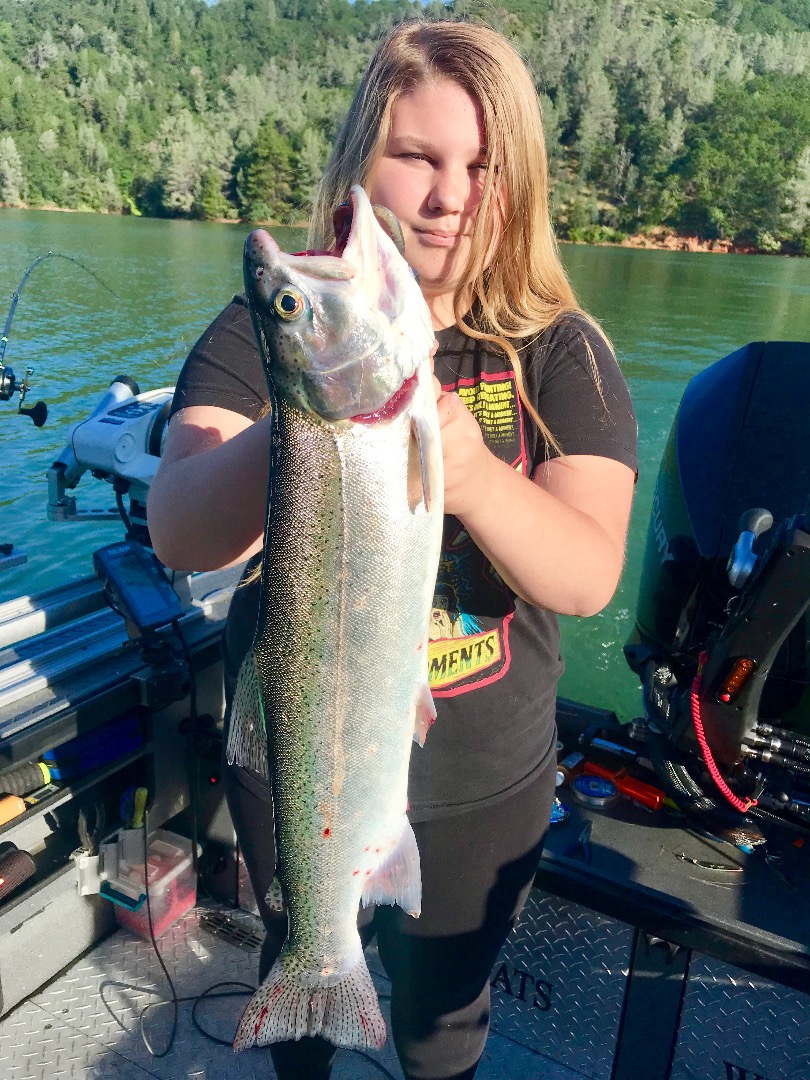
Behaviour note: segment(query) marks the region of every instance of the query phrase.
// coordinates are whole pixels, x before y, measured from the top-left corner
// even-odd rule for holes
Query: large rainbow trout
[[[406,814],[408,765],[412,739],[422,742],[435,713],[427,681],[428,626],[439,555],[443,512],[443,485],[439,431],[429,358],[433,340],[430,316],[415,278],[359,187],[352,189],[352,226],[340,255],[288,255],[261,229],[250,234],[245,249],[245,284],[275,413],[258,627],[235,690],[228,759],[270,775],[276,824],[277,876],[288,913],[288,936],[278,960],[246,1008],[233,1041],[236,1049],[319,1034],[339,1046],[380,1048],[386,1040],[385,1025],[355,927],[359,904],[397,904],[416,917],[421,907],[419,852]]]

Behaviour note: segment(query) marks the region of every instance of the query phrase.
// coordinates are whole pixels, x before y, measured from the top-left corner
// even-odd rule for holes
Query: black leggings
[[[396,906],[361,909],[358,922],[364,947],[376,936],[379,954],[392,985],[391,1010],[394,1044],[407,1080],[471,1080],[483,1052],[489,1028],[489,981],[494,962],[530,890],[549,820],[556,772],[553,752],[547,765],[532,782],[518,792],[487,807],[413,825],[420,853],[423,892],[421,917],[413,919]],[[286,937],[286,915],[272,912],[263,901],[274,874],[274,832],[269,787],[249,771],[233,766],[224,769],[227,799],[242,852],[267,933],[260,960],[260,980],[266,976]],[[322,1038],[304,1038],[298,1041],[272,1045],[270,1050],[279,1080],[328,1080],[335,1049]]]

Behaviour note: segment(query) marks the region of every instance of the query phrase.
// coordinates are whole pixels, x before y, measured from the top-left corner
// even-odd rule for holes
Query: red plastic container
[[[163,830],[157,830],[150,836],[147,860],[147,880],[153,930],[156,939],[196,903],[196,878],[193,865],[191,840]],[[116,903],[116,917],[119,925],[146,939],[150,937],[147,903],[145,901],[137,911],[130,911]],[[127,892],[134,890],[144,892],[144,865],[141,861],[128,867],[126,877]]]

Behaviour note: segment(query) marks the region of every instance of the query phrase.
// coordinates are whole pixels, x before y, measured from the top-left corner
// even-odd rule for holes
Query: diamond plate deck
[[[180,1003],[177,1036],[169,1054],[154,1059],[145,1048],[137,1026],[144,1006],[168,998],[168,986],[150,942],[119,929],[0,1021],[0,1080],[147,1080],[272,1080],[275,1074],[267,1050],[252,1050],[236,1056],[230,1046],[220,1046],[206,1039],[192,1026],[190,1001]],[[191,910],[157,941],[179,997],[195,998],[214,983],[231,980],[256,985],[258,953],[205,931],[199,924],[202,913],[223,911],[219,905],[207,904]],[[477,1080],[579,1080],[589,1072],[574,1071],[510,1037],[490,1036]],[[346,1050],[339,1052],[332,1080],[381,1080],[381,1065],[396,1080],[402,1077],[390,1037],[386,1048],[371,1060]],[[214,998],[199,1005],[196,1018],[210,1034],[230,1041],[247,997]],[[144,1026],[156,1049],[163,1049],[171,1027],[172,1007],[166,1004],[147,1010]],[[388,996],[390,988],[374,948],[367,955],[390,1031]],[[255,917],[246,911],[228,911],[229,919],[244,923],[245,936],[263,932]]]
[[[72,1080],[145,1080],[152,1075],[113,1051],[99,1055],[94,1041],[39,1006],[27,1001],[0,1023],[0,1075],[5,1080],[32,1080],[39,1077],[68,1077]]]
[[[692,954],[681,1021],[670,1080],[808,1080],[810,1076],[810,1025],[808,1019],[810,996],[773,983],[700,954]]]
[[[492,1030],[596,1080],[610,1079],[630,959],[633,936],[632,927],[534,889],[510,938],[506,942],[493,974]]]

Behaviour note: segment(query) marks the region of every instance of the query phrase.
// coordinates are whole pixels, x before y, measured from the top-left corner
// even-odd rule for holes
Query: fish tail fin
[[[437,716],[435,705],[428,682],[425,680],[419,684],[415,708],[413,740],[418,743],[420,747],[424,745],[428,733]]]
[[[407,817],[403,815],[402,830],[396,845],[387,857],[366,880],[360,902],[365,906],[373,904],[397,904],[413,917],[418,917],[421,910],[421,873],[419,852],[413,829]]]
[[[233,1043],[235,1051],[282,1041],[296,1040],[306,1036],[320,1035],[334,1045],[350,1048],[382,1049],[386,1040],[386,1024],[380,1011],[377,995],[362,951],[358,947],[358,954],[353,964],[335,980],[335,975],[323,977],[318,973],[302,971],[282,952],[268,975],[247,1006],[240,1020]]]
[[[267,737],[261,697],[261,685],[253,651],[249,650],[240,668],[232,704],[227,749],[227,759],[229,763],[248,768],[265,777],[269,775],[267,748]]]

